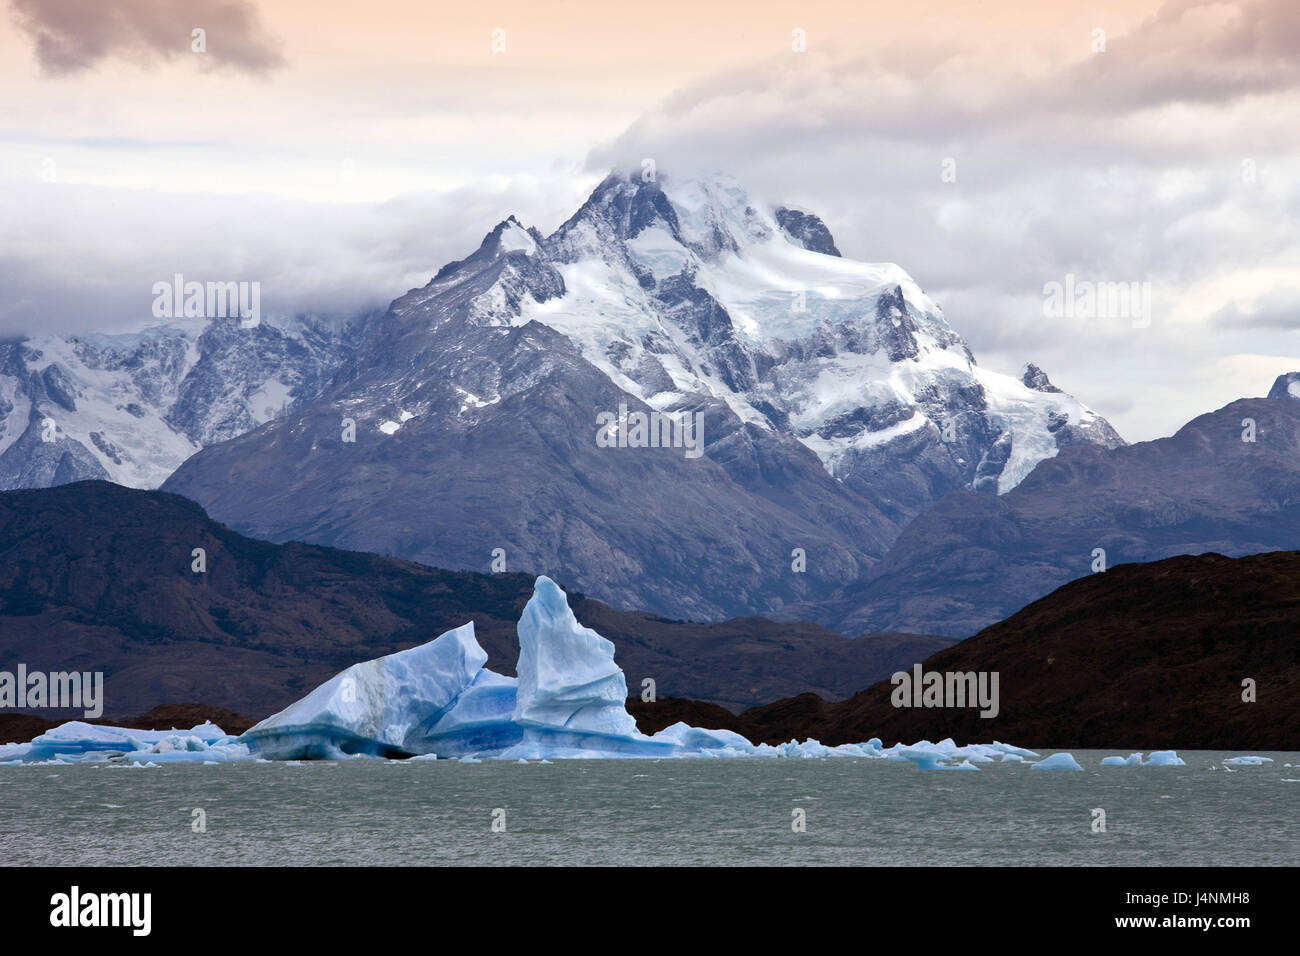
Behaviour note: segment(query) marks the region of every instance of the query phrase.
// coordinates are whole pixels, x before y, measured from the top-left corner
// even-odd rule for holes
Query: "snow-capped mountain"
[[[563,278],[565,294],[524,302],[509,322],[540,321],[564,333],[619,386],[661,410],[675,410],[704,396],[723,400],[741,421],[794,436],[816,453],[832,476],[871,488],[892,513],[907,516],[956,486],[1005,493],[1063,445],[1089,441],[1111,447],[1124,443],[1105,420],[1054,386],[1037,366],[1027,365],[1020,380],[981,368],[939,308],[899,266],[844,260],[820,218],[800,210],[763,208],[727,177],[676,184],[609,177],[578,213],[537,251]]]
[[[247,328],[236,319],[178,319],[152,323],[132,332],[64,337],[46,334],[0,344],[0,489],[43,487],[89,478],[105,478],[130,487],[156,488],[197,449],[248,432],[301,400],[317,394],[349,352],[355,327],[308,318],[265,321]]]
[[[548,237],[510,218],[495,226],[472,255],[443,267],[425,287],[407,293],[370,324],[322,394],[241,437],[205,448],[179,468],[164,487],[200,501],[215,517],[251,534],[391,553],[442,567],[486,568],[499,548],[514,569],[553,574],[604,600],[698,618],[762,610],[816,596],[857,577],[896,539],[900,524],[955,487],[1005,491],[1058,448],[1074,442],[1121,443],[1112,428],[1030,366],[1020,380],[982,370],[937,307],[899,267],[843,260],[823,222],[807,212],[761,206],[728,179],[648,182],[616,175],[605,179],[576,214]],[[604,446],[595,425],[622,406],[634,412],[689,413],[702,423],[702,454],[694,459],[679,448]],[[803,549],[806,569],[790,557]]]

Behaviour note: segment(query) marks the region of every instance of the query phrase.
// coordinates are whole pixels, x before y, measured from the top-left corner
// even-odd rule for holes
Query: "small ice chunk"
[[[1067,752],[1060,752],[1051,755],[1040,761],[1032,764],[1031,770],[1049,770],[1082,771],[1082,768],[1071,754]]]
[[[1155,751],[1150,754],[1144,766],[1185,766],[1185,762],[1177,756],[1176,751],[1170,750],[1165,751]]]
[[[698,753],[708,751],[737,756],[750,755],[755,749],[754,745],[746,738],[734,732],[725,730],[712,730],[694,727],[680,721],[653,735],[653,739],[670,742],[680,747],[684,753]]]
[[[1141,766],[1143,762],[1143,756],[1141,752],[1131,753],[1127,758],[1118,755],[1105,757],[1101,762],[1101,766]]]

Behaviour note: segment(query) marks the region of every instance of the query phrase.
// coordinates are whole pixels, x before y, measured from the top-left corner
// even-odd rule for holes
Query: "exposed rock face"
[[[1279,376],[1275,381],[1269,392],[1267,397],[1271,399],[1281,399],[1300,400],[1300,372],[1291,372]]]

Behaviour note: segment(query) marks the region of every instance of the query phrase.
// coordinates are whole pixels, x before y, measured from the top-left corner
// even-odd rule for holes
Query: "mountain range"
[[[1192,420],[1170,437],[1112,449],[1080,445],[1042,462],[1014,489],[999,497],[956,491],[906,527],[885,558],[860,579],[816,607],[784,609],[783,614],[816,619],[838,631],[907,629],[965,638],[1008,616],[1063,584],[1122,563],[1147,562],[1183,554],[1221,553],[1232,557],[1295,548],[1300,538],[1300,377],[1293,373],[1279,377],[1266,398],[1242,399]]]
[[[319,391],[350,352],[355,332],[365,323],[328,321],[307,316],[289,321],[267,321],[245,328],[238,320],[181,318],[152,323],[131,331],[63,336],[44,334],[0,343],[0,489],[40,488],[89,479],[105,479],[131,487],[156,488],[187,458],[203,446],[243,434]]]
[[[680,181],[611,174],[570,218],[547,236],[511,217],[492,228],[477,248],[386,309],[349,320],[171,320],[126,334],[36,338],[0,344],[0,488],[43,487],[92,478],[184,495],[238,534],[277,543],[301,542],[398,558],[442,569],[549,574],[594,600],[676,620],[713,621],[756,615],[784,621],[813,621],[843,636],[885,632],[968,637],[1069,581],[1119,563],[1214,551],[1231,556],[1293,547],[1300,531],[1300,375],[1281,376],[1265,399],[1244,399],[1191,421],[1173,437],[1127,446],[1104,420],[1059,389],[1032,363],[1014,377],[982,369],[939,308],[899,266],[845,260],[824,222],[810,212],[757,201],[726,176]]]

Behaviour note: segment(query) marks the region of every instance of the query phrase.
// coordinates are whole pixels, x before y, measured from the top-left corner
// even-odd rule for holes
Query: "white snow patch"
[[[522,251],[529,255],[535,254],[537,250],[536,242],[528,232],[517,224],[512,222],[502,231],[499,240],[499,247],[502,252]]]

